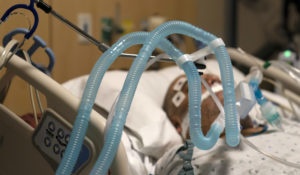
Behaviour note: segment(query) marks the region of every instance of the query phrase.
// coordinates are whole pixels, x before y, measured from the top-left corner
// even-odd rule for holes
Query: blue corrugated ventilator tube
[[[104,74],[109,67],[122,52],[128,48],[134,45],[139,44],[143,44],[150,33],[144,32],[136,32],[127,35],[123,37],[108,50],[104,53],[96,63],[88,79],[82,98],[80,105],[78,114],[76,118],[69,142],[62,160],[55,174],[63,175],[67,175],[71,174],[73,168],[77,160],[86,132],[90,115],[91,110],[94,103],[97,92]],[[177,49],[167,40],[163,39],[159,45],[160,48],[168,53],[172,57],[179,57],[184,54]],[[116,150],[120,141],[113,142],[113,144],[117,146],[112,150]],[[113,153],[110,159],[113,159],[114,155]],[[124,118],[124,124],[127,112]],[[111,137],[107,136],[108,138],[109,141]],[[119,128],[122,129],[118,132],[121,132],[123,128]]]
[[[139,80],[144,70],[148,60],[160,39],[172,34],[177,33],[187,35],[203,42],[208,45],[211,42],[217,38],[213,35],[206,32],[190,24],[179,21],[172,21],[161,25],[150,33],[145,43],[131,67],[127,76],[117,104],[115,114],[111,126],[108,130],[107,140],[105,142],[101,153],[93,169],[91,174],[104,175],[108,170],[113,159],[118,146],[112,143],[116,140],[120,141],[122,129],[115,129],[118,127],[123,127],[125,122],[126,118],[133,96]],[[223,128],[217,124],[213,125],[206,138],[203,134],[201,127],[201,82],[196,67],[192,61],[187,61],[180,65],[187,75],[189,87],[190,87],[189,94],[190,132],[193,143],[200,149],[206,150],[212,148],[218,139]],[[214,49],[220,68],[223,90],[225,108],[226,138],[227,143],[231,146],[236,146],[239,142],[239,127],[235,101],[234,82],[231,62],[225,47],[224,46],[220,46]],[[168,54],[177,60],[179,57]],[[121,121],[119,122],[113,123],[116,121]]]

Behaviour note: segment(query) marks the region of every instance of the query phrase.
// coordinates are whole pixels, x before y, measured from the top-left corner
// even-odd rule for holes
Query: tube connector
[[[198,62],[201,63],[205,63],[205,61],[204,57],[214,52],[215,49],[220,46],[225,46],[225,44],[221,38],[218,38],[212,41],[205,47],[191,54],[185,54],[180,57],[176,60],[177,65],[180,67],[181,67],[181,65],[188,61]]]
[[[176,61],[176,64],[181,68],[182,68],[182,64],[185,64],[183,63],[190,61],[194,61],[190,58],[192,57],[188,54],[183,54],[183,55],[179,57]]]
[[[247,76],[245,80],[245,81],[249,83],[250,82],[254,83],[254,82],[259,85],[262,81],[263,77],[263,75],[260,69],[256,66],[252,66],[250,69],[250,72]]]
[[[205,47],[191,54],[190,53],[191,58],[193,61],[197,61],[202,59],[204,60],[204,57],[214,52],[215,49],[220,46],[225,46],[225,44],[221,38],[218,38],[212,41]]]
[[[281,128],[281,120],[280,115],[277,110],[276,106],[269,101],[268,101],[262,105],[261,106],[260,108],[261,112],[262,115],[265,120],[267,120],[267,122],[274,126],[278,128]]]

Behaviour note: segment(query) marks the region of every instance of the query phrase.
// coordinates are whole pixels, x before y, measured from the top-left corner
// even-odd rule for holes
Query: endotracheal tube
[[[113,125],[114,121],[122,120],[125,124],[125,118],[128,112],[137,84],[146,65],[148,59],[155,47],[161,39],[171,34],[176,33],[185,34],[208,44],[218,38],[202,30],[184,22],[176,21],[171,22],[168,22],[160,26],[152,32],[145,42],[146,43],[140,51],[138,56],[135,60],[127,76],[120,96],[118,102],[112,124],[108,131],[108,138],[113,137],[110,135],[115,135],[119,138],[114,137],[112,138],[120,140],[122,129],[118,130],[119,135],[115,132],[116,130]],[[206,137],[202,134],[201,125],[200,105],[201,97],[201,82],[196,67],[192,61],[186,61],[180,67],[186,72],[190,89],[189,92],[189,108],[191,119],[191,129],[193,136],[192,138],[197,147],[201,149],[210,149],[216,143],[223,128],[217,125],[212,126],[211,131],[207,134],[210,136]],[[239,142],[239,131],[235,103],[235,97],[233,85],[233,76],[231,62],[224,46],[219,46],[214,51],[218,58],[219,62],[223,81],[224,95],[226,105],[225,112],[226,117],[227,141],[231,146],[236,146]],[[111,155],[104,149],[111,149],[112,145],[109,141],[105,144],[97,163],[92,172],[94,174],[105,174],[110,166],[110,161],[108,160]],[[176,62],[179,59],[178,56],[174,57]]]
[[[257,102],[260,106],[260,110],[263,118],[269,123],[273,126],[277,127],[278,129],[282,129],[281,120],[281,119],[276,106],[265,98],[259,88],[259,84],[261,83],[262,79],[262,74],[260,70],[256,67],[252,67],[250,71],[251,71],[249,77],[250,77],[249,84],[253,90]]]
[[[269,158],[270,158],[275,161],[280,163],[291,167],[300,169],[300,165],[298,163],[294,163],[281,158],[274,155],[268,153],[260,149],[251,142],[245,137],[242,136],[244,135],[240,135],[242,142],[246,144],[251,148]],[[224,123],[225,119],[223,106],[222,106],[220,101],[213,92],[210,86],[206,83],[204,79],[202,79],[204,85],[212,97],[218,108],[220,112],[219,116],[217,118],[214,122],[215,123],[220,123],[220,124]],[[260,75],[256,72],[251,72],[250,75],[252,78],[255,77],[257,78],[260,77],[262,78],[262,75]],[[255,79],[259,81],[261,79]],[[260,76],[255,76],[255,75],[259,75]]]
[[[104,74],[117,57],[125,50],[133,45],[140,44],[144,44],[145,40],[149,33],[143,32],[138,32],[130,34],[123,37],[108,50],[104,53],[96,63],[88,79],[81,101],[78,114],[76,118],[69,142],[62,160],[55,174],[63,174],[70,175],[75,164],[79,154],[84,138],[88,125],[89,118],[92,107],[94,103],[97,92]],[[165,39],[163,39],[159,45],[160,48],[169,53],[170,56],[175,57],[182,55],[182,53],[173,46],[170,42]],[[114,146],[113,150],[116,150],[120,141],[121,140],[117,140],[112,142]],[[109,166],[115,154],[109,152],[110,162],[106,162]],[[110,131],[108,135],[105,143],[108,143],[111,139],[112,131]],[[172,52],[168,51],[172,49]],[[117,131],[113,133],[118,133]]]

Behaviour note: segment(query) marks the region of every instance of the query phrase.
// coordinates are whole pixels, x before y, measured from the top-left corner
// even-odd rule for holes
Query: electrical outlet
[[[78,24],[79,28],[83,30],[85,32],[90,35],[92,35],[92,17],[90,13],[79,13],[78,16]],[[78,35],[78,39],[79,43],[88,43],[88,40],[86,39],[80,35]]]

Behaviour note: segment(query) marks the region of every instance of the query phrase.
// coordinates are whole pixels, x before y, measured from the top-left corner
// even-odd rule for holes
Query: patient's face
[[[187,81],[186,83],[181,90],[185,95],[186,98],[184,100],[180,105],[176,107],[172,102],[172,98],[176,93],[177,92],[173,90],[173,87],[180,78],[184,77],[184,75],[182,75],[175,79],[171,84],[165,98],[164,105],[164,109],[172,123],[175,127],[179,134],[180,132],[181,134],[182,130],[181,123],[186,115],[185,115],[188,111],[188,92]],[[206,134],[210,128],[211,125],[218,116],[220,112],[217,106],[211,96],[209,96],[202,101],[201,108],[201,123],[203,134],[206,135]],[[221,84],[221,80],[216,76],[211,74],[204,74],[206,75],[202,75],[202,77],[211,87],[217,84]],[[251,128],[253,127],[252,120],[248,117],[240,122],[244,129]],[[224,103],[223,91],[220,91],[215,93],[216,95],[222,103],[224,106],[223,101]],[[202,94],[204,94],[207,90],[202,84]],[[184,137],[189,138],[189,134],[188,132],[186,137],[185,135]]]

